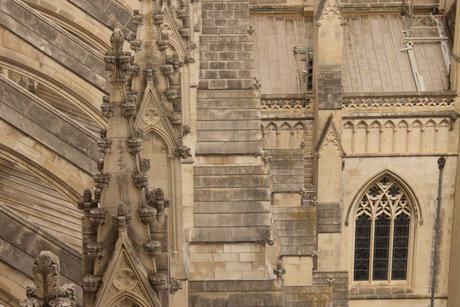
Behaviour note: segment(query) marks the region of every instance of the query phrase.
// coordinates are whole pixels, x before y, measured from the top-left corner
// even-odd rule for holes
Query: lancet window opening
[[[357,205],[355,219],[355,235],[353,281],[391,281],[407,279],[411,229],[411,223],[413,223],[413,206],[407,192],[394,180],[389,175],[384,175],[375,181],[361,196]]]

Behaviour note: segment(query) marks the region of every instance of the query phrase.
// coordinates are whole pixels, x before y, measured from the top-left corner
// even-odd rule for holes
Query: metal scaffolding
[[[445,16],[432,13],[427,15],[414,14],[414,0],[403,0],[402,7],[402,11],[404,27],[403,34],[403,47],[402,51],[407,51],[410,64],[416,85],[418,91],[424,91],[425,87],[422,76],[419,70],[416,59],[414,47],[416,43],[440,43],[447,72],[449,73],[451,64],[450,57],[450,53],[448,43],[448,38],[445,33],[444,28],[444,24]]]

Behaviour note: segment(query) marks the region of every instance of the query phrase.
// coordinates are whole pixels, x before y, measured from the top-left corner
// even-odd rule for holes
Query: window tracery
[[[362,281],[406,280],[409,245],[410,226],[412,210],[408,195],[400,185],[389,176],[385,175],[374,182],[362,196],[357,207],[355,225],[354,270],[354,281]]]

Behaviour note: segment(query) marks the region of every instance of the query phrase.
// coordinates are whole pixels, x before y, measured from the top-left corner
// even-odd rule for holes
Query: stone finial
[[[144,74],[148,82],[153,80],[153,76],[155,72],[155,67],[154,69],[152,61],[151,59],[147,59],[146,64],[146,68],[144,70]]]
[[[51,307],[53,306],[72,307],[76,306],[75,295],[75,285],[71,284],[65,284],[62,286],[59,285],[60,266],[58,257],[49,251],[42,251],[36,258],[33,266],[34,284],[27,287],[26,290],[27,299],[19,303],[21,307]]]
[[[131,221],[131,214],[127,213],[126,206],[122,203],[121,202],[118,206],[117,210],[117,214],[112,214],[112,221],[114,225],[117,225],[119,231],[123,231],[126,230],[127,226]]]
[[[112,71],[112,77],[114,80],[119,79],[124,79],[133,61],[133,57],[132,57],[130,52],[123,51],[124,36],[121,30],[116,27],[110,39],[111,46],[111,50],[105,53],[104,60],[106,64],[106,70]]]
[[[83,194],[83,200],[79,202],[78,203],[78,207],[80,210],[84,210],[85,212],[89,212],[93,207],[93,202],[91,192],[89,189],[86,189]]]

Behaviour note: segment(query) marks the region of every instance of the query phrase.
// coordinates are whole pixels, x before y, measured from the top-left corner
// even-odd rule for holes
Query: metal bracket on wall
[[[301,84],[301,88],[303,93],[307,92],[312,90],[313,84],[313,49],[309,47],[294,47],[294,53],[297,54],[306,55],[303,57],[301,57],[301,61],[305,61],[304,68],[301,72],[302,81]]]

